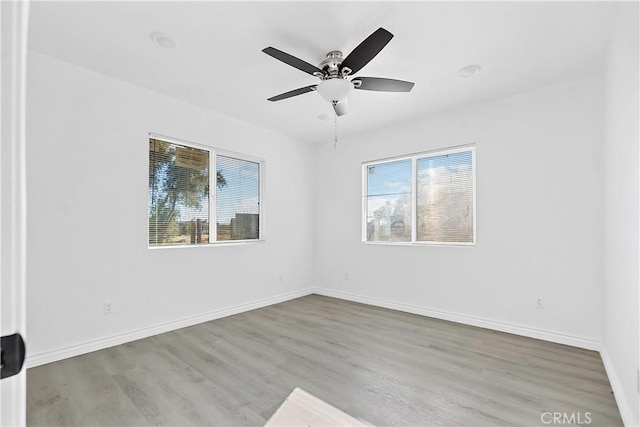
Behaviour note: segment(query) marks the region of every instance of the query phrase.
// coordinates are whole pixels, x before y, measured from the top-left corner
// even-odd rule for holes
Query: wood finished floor
[[[230,426],[263,424],[296,386],[300,387],[353,416],[378,426],[405,425],[525,426],[540,425],[543,412],[574,414],[574,421],[591,419],[591,426],[620,426],[622,422],[599,353],[512,335],[316,295],[305,297],[34,368],[27,371],[27,425],[101,426],[189,425]]]

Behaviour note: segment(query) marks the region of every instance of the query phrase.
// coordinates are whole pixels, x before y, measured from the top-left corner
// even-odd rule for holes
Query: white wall
[[[605,78],[605,114],[603,164],[604,209],[603,213],[604,229],[603,292],[602,296],[603,320],[602,354],[625,425],[640,425],[640,418],[637,389],[639,358],[639,267],[639,231],[638,222],[640,218],[639,201],[639,104],[638,15],[638,2],[630,2],[621,6],[614,28],[608,51]]]
[[[316,183],[317,206],[316,249],[317,284],[329,295],[334,295],[592,348],[598,348],[601,334],[602,220],[601,156],[602,144],[602,78],[597,76],[564,83],[484,104],[465,108],[352,138],[343,138],[336,151],[329,145],[319,147],[317,154],[317,171],[323,175]],[[369,245],[361,243],[361,162],[470,143],[477,145],[477,245],[473,247],[407,246]],[[544,296],[545,308],[535,309],[536,296]]]
[[[124,339],[132,339],[184,319],[201,320],[223,310],[255,302],[273,302],[312,285],[312,196],[308,190],[312,185],[312,150],[306,145],[288,138],[30,51],[28,70],[28,320],[29,355],[32,365],[79,353]],[[179,249],[147,249],[148,132],[154,132],[263,158],[266,162],[266,243]],[[115,303],[115,314],[103,315],[103,302],[107,298]],[[285,282],[279,283],[278,274],[284,274]]]

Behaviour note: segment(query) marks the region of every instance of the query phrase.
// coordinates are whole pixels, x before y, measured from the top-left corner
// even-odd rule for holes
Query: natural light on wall
[[[173,246],[196,245],[228,241],[260,240],[261,236],[260,220],[261,216],[261,162],[224,154],[218,154],[215,149],[201,148],[154,138],[149,138],[149,187],[148,192],[149,246]],[[216,170],[215,180],[211,170]]]
[[[437,244],[475,244],[476,227],[475,222],[475,146],[467,146],[391,159],[363,163],[364,202],[363,241],[368,242]]]

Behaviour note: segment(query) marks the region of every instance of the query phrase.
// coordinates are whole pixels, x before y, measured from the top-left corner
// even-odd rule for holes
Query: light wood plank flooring
[[[523,426],[544,425],[540,416],[545,412],[559,412],[573,417],[574,422],[590,420],[593,427],[623,425],[599,354],[595,352],[316,295],[309,296],[34,368],[28,370],[28,425],[116,425],[206,425],[213,426],[262,425],[295,387],[300,387],[353,416],[379,426],[404,425],[420,426],[443,425],[489,426],[506,425]]]

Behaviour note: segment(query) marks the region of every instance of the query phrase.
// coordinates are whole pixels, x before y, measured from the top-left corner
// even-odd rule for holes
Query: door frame
[[[0,80],[1,116],[0,125],[1,137],[0,190],[0,331],[3,336],[18,332],[24,337],[26,333],[26,225],[27,221],[26,164],[26,77],[29,0],[15,0],[13,1],[0,1],[0,15],[2,32]],[[22,426],[26,424],[26,373],[24,369],[20,373],[12,377],[3,379],[0,383],[0,425]]]

